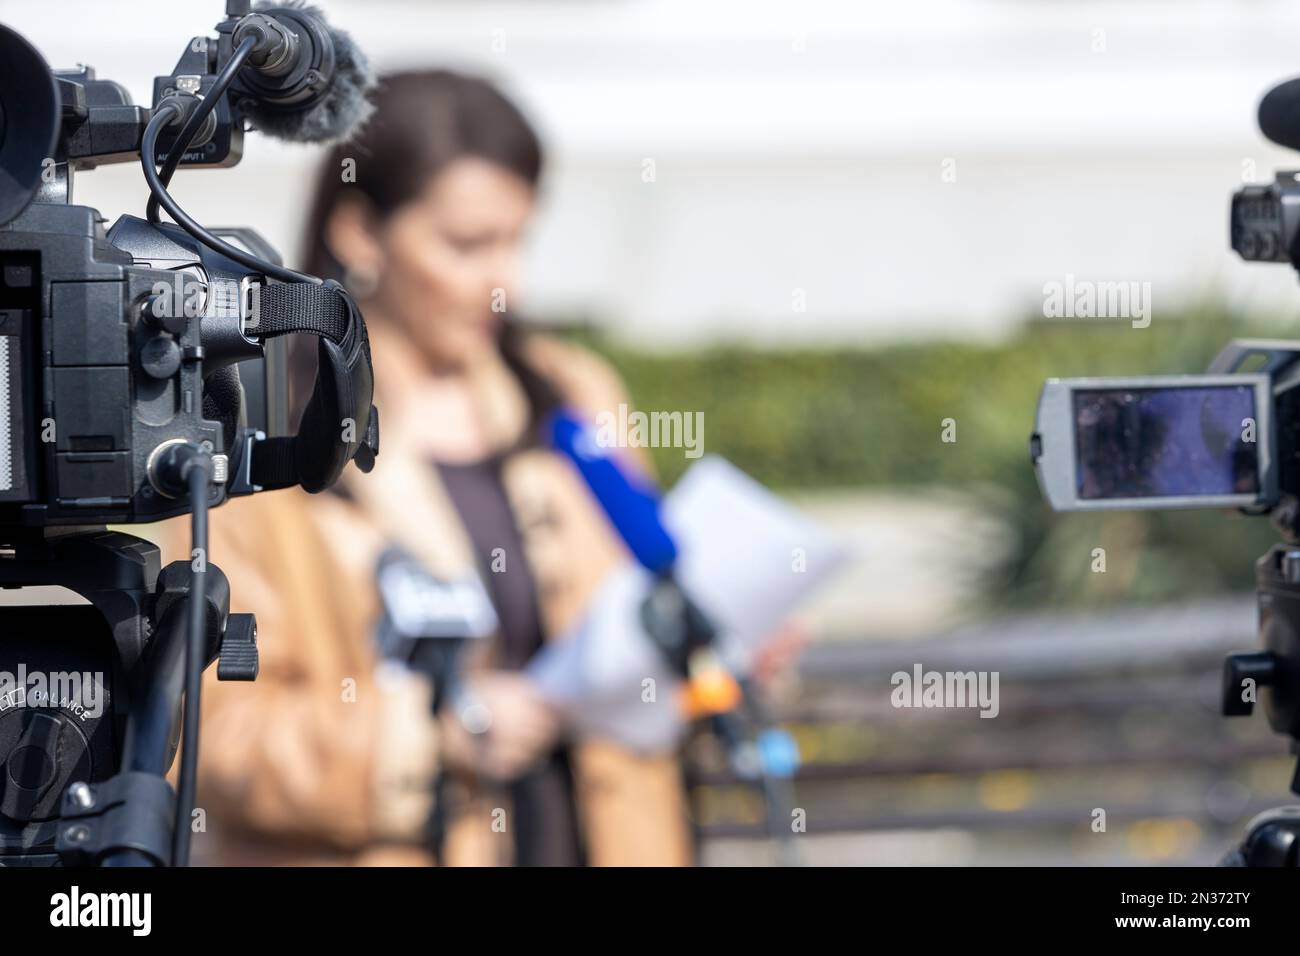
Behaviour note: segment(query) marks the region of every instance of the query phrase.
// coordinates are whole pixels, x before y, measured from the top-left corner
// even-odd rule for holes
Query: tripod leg
[[[173,562],[159,576],[153,635],[146,654],[131,674],[130,703],[119,773],[100,784],[73,783],[64,794],[57,848],[61,858],[71,865],[140,866],[172,864],[176,797],[165,777],[175,755],[176,726],[182,712],[188,626],[190,568],[186,562]],[[204,666],[216,656],[229,619],[229,588],[225,577],[216,566],[208,566],[209,583],[205,595],[207,630]]]

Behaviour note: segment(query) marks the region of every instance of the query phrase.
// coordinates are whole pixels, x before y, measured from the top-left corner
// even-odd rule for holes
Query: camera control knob
[[[139,301],[139,316],[149,327],[176,335],[184,334],[188,326],[188,319],[183,310],[171,309],[169,293],[152,293]]]
[[[170,378],[178,371],[181,365],[182,356],[180,347],[173,337],[166,335],[153,335],[141,347],[140,360],[144,372],[154,379],[163,380]]]
[[[61,752],[72,743],[64,738],[68,725],[61,715],[31,710],[22,724],[20,732],[6,740],[9,748],[0,767],[0,813],[14,820],[27,821],[41,817],[50,810],[50,797],[57,798],[59,791],[58,782]]]
[[[1253,653],[1232,655],[1225,659],[1222,682],[1222,713],[1226,716],[1247,716],[1251,714],[1258,699],[1258,687],[1273,685],[1278,673],[1276,657],[1270,652]]]

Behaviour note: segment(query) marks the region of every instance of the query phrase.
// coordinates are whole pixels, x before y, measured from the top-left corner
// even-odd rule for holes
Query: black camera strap
[[[319,335],[341,344],[348,331],[349,317],[349,304],[346,292],[338,285],[303,283],[271,283],[261,287],[258,296],[258,315],[248,330],[260,338],[269,338],[288,333],[303,332]]]
[[[340,284],[330,279],[322,283],[274,283],[260,288],[256,318],[247,331],[262,340],[296,332],[319,336],[317,377],[296,435],[266,438],[252,445],[251,476],[253,483],[267,490],[297,485],[312,493],[324,490],[334,483],[349,460],[355,460],[363,472],[371,471],[378,448],[378,413],[371,403],[373,395],[373,370],[364,319],[351,297]]]

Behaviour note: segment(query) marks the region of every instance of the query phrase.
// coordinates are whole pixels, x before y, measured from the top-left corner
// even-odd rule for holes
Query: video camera
[[[1041,393],[1030,448],[1040,487],[1054,511],[1236,507],[1253,514],[1268,514],[1283,540],[1255,563],[1262,652],[1232,655],[1225,661],[1221,691],[1224,716],[1246,716],[1261,702],[1272,730],[1289,738],[1292,753],[1300,755],[1300,341],[1240,340],[1230,343],[1215,357],[1206,375],[1047,380]],[[1300,271],[1300,172],[1279,172],[1271,185],[1246,185],[1232,196],[1229,220],[1231,248],[1247,261],[1289,263]],[[1251,821],[1247,838],[1226,860],[1229,865],[1300,866],[1300,807],[1273,810]],[[1300,150],[1300,79],[1278,85],[1264,97],[1259,108],[1260,131],[1277,144]],[[1300,795],[1299,765],[1290,788]]]
[[[231,614],[226,579],[207,559],[207,511],[229,496],[297,485],[313,493],[331,486],[350,460],[368,472],[379,447],[365,319],[342,286],[285,268],[272,248],[251,229],[208,229],[189,216],[166,190],[178,166],[233,166],[249,127],[292,141],[327,142],[348,137],[367,116],[371,78],[363,55],[314,8],[227,2],[215,35],[191,38],[172,72],[154,79],[152,107],[134,106],[124,88],[86,68],[52,71],[26,39],[0,24],[0,432],[0,588],[56,584],[77,592],[92,606],[0,607],[0,863],[184,864],[188,856],[201,671],[218,656],[220,678],[252,680],[258,670],[253,616]],[[108,230],[97,210],[71,203],[76,170],[139,161],[151,195],[144,217],[122,216]],[[318,375],[295,433],[290,431],[284,337],[294,332],[318,336]],[[157,546],[103,526],[148,522],[191,512],[194,560],[161,567]],[[185,702],[179,799],[162,777],[175,756],[182,690]],[[85,676],[98,703],[88,710],[64,681],[59,692],[50,675]]]

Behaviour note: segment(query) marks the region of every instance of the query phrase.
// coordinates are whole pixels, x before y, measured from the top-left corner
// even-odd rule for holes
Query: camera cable
[[[171,866],[184,866],[188,864],[192,831],[191,820],[196,794],[202,675],[207,663],[208,610],[207,591],[209,500],[213,474],[213,458],[206,448],[190,443],[177,443],[166,450],[156,463],[156,482],[167,489],[188,490],[191,508],[191,572],[188,592],[184,663],[184,698],[180,764],[172,836]]]
[[[200,242],[224,256],[252,270],[286,283],[301,283],[320,285],[322,279],[274,264],[217,237],[186,213],[169,193],[154,164],[158,137],[163,128],[175,122],[184,109],[175,102],[164,100],[147,125],[141,140],[141,163],[144,176],[152,194],[178,225]],[[198,109],[215,101],[211,94]]]
[[[254,37],[246,37],[235,50],[229,61],[216,78],[205,96],[201,98],[176,136],[173,146],[159,174],[159,178],[164,187],[169,186],[173,175],[182,158],[207,118],[213,111],[258,42]],[[156,224],[160,221],[158,196],[152,192],[145,213],[149,222]],[[142,156],[152,157],[152,153],[142,151]]]

